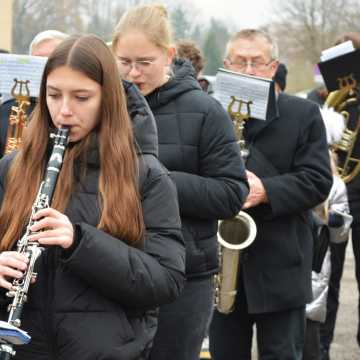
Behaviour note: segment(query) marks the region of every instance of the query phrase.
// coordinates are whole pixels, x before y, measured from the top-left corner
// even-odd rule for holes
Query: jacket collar
[[[168,82],[156,89],[145,97],[152,110],[159,108],[173,101],[177,98],[182,94],[195,89],[202,90],[195,76],[195,72],[189,60],[177,58],[172,65],[172,74]]]

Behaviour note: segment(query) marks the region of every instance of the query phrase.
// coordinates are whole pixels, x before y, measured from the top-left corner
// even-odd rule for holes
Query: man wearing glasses
[[[238,276],[238,289],[234,311],[227,315],[215,311],[210,330],[210,351],[214,360],[242,359],[251,359],[251,350],[254,324],[256,328],[259,359],[286,359],[301,360],[305,329],[305,304],[311,300],[311,280],[313,237],[309,223],[309,210],[326,199],[331,187],[332,181],[324,126],[318,107],[311,102],[282,93],[276,93],[275,109],[270,110],[265,121],[250,118],[245,125],[244,136],[250,152],[246,165],[250,191],[243,209],[253,217],[257,226],[257,236],[253,244],[243,251],[241,255]],[[249,29],[238,32],[228,41],[224,63],[227,69],[248,75],[272,79],[278,67],[278,53],[276,44],[267,34],[261,31]]]

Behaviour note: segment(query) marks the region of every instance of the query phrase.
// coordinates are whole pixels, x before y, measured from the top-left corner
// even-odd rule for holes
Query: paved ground
[[[331,349],[331,360],[360,360],[360,350],[356,341],[357,315],[357,305],[358,293],[354,271],[354,262],[351,244],[349,244],[347,249],[345,266],[341,285],[340,304],[334,339]]]

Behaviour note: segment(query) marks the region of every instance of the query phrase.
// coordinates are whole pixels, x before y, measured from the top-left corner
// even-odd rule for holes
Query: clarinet
[[[25,255],[30,260],[26,271],[21,279],[14,279],[12,283],[12,289],[6,293],[7,296],[14,299],[8,308],[9,315],[7,322],[0,321],[0,352],[0,360],[9,360],[15,353],[13,346],[28,343],[31,338],[25,331],[20,330],[21,322],[21,316],[24,304],[27,300],[27,296],[30,284],[32,279],[36,279],[37,273],[33,272],[36,261],[44,249],[40,247],[38,242],[28,240],[29,236],[35,233],[29,229],[35,222],[32,217],[40,210],[50,206],[57,182],[58,176],[62,166],[64,154],[68,144],[69,128],[59,128],[56,133],[49,136],[54,139],[53,149],[48,162],[44,179],[41,183],[39,189],[36,199],[32,207],[31,216],[26,228],[24,235],[17,241],[17,252]]]

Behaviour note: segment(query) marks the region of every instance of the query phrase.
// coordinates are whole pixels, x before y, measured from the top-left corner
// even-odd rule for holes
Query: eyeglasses
[[[257,70],[261,70],[265,68],[271,64],[274,60],[275,59],[272,59],[268,62],[267,63],[261,60],[249,60],[241,59],[236,61],[232,61],[232,60],[228,58],[229,63],[234,66],[240,70],[244,70],[249,66],[254,69]]]
[[[126,59],[118,59],[118,61],[119,65],[124,72],[129,73],[134,67],[138,72],[143,72],[149,69],[151,65],[155,62],[156,59],[142,60],[137,60],[133,61]]]

